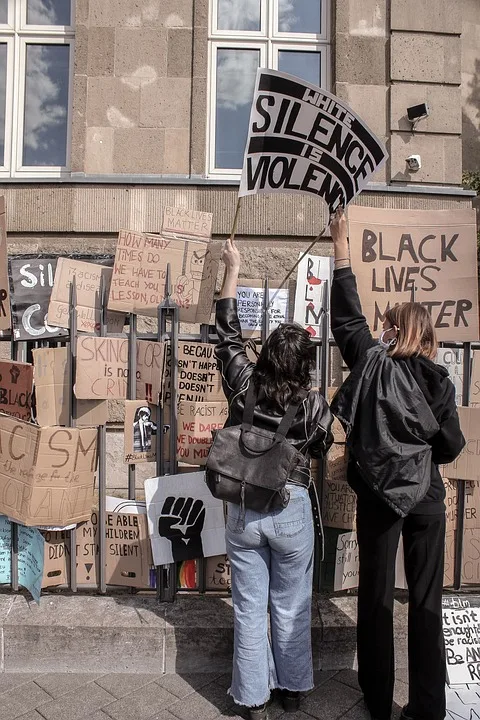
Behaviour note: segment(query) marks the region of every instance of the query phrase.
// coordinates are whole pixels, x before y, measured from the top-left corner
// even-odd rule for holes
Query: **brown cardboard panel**
[[[478,529],[464,529],[461,579],[462,585],[480,585],[480,534]],[[447,529],[446,537],[445,554],[444,587],[453,586],[454,578],[455,539],[457,530]]]
[[[174,234],[183,237],[201,238],[207,240],[211,237],[212,231],[213,214],[211,213],[179,207],[166,207],[164,211],[162,229],[162,233]]]
[[[334,444],[327,455],[327,462],[326,475],[323,486],[322,518],[325,526],[340,529],[350,530],[355,528],[356,508],[356,495],[347,483],[347,450],[345,444]]]
[[[210,557],[205,559],[206,567],[206,589],[209,590],[225,591],[231,588],[231,569],[228,557],[227,555],[221,555],[219,556]]]
[[[394,210],[351,206],[348,213],[351,257],[364,314],[374,335],[380,334],[385,312],[391,306],[416,299],[431,311],[439,340],[470,341],[479,339],[476,216],[474,209],[448,210]]]
[[[459,483],[464,488],[465,494],[465,502],[464,527],[468,529],[474,529],[478,530],[480,535],[480,481],[467,481],[444,479],[444,483],[446,491],[446,496],[445,500],[446,508],[447,529],[456,529],[458,516],[458,493]]]
[[[455,461],[443,467],[442,472],[443,476],[450,479],[466,480],[475,481],[480,480],[480,408],[458,407],[461,428],[466,441],[466,445],[458,457]]]
[[[112,268],[87,262],[66,258],[59,258],[57,264],[48,313],[48,321],[50,325],[66,328],[70,328],[69,305],[70,286],[75,277],[77,292],[77,327],[80,332],[95,332],[99,330],[101,310],[100,303],[100,286],[102,277],[108,293],[113,272]],[[123,331],[125,317],[124,313],[107,312],[107,318],[108,332],[118,333]]]
[[[204,467],[212,441],[212,432],[223,427],[228,417],[228,402],[184,402],[178,403],[177,456],[178,462]]]
[[[0,360],[0,411],[10,415],[27,421],[31,419],[33,380],[33,365],[26,363]]]
[[[226,400],[222,387],[221,375],[218,369],[214,352],[215,348],[214,344],[181,341],[178,345],[178,378],[177,399],[180,403],[184,401],[193,402],[221,402]],[[171,369],[170,350],[167,345],[166,355],[165,400],[168,404],[170,396],[170,373]]]

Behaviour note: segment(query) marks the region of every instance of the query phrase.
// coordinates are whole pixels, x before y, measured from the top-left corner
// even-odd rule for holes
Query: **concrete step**
[[[230,599],[213,595],[179,595],[174,603],[158,603],[152,595],[117,594],[108,596],[52,594],[42,596],[40,605],[30,602],[21,594],[0,594],[1,668],[2,672],[169,673],[226,672],[231,666],[233,643],[233,613]],[[312,630],[315,670],[332,670],[356,667],[356,597],[320,593],[313,598]],[[407,606],[405,596],[395,601],[396,665],[400,668],[406,667],[406,630]]]

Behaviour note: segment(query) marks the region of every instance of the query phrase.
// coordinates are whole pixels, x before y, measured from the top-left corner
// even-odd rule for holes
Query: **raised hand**
[[[168,538],[172,545],[172,554],[174,562],[204,557],[201,536],[204,524],[206,511],[202,500],[191,498],[168,496],[165,501],[158,522],[159,535]]]

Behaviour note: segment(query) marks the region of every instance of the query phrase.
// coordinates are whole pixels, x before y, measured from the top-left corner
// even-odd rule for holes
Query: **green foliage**
[[[465,187],[474,191],[480,196],[480,171],[474,171],[472,172],[467,172],[463,173],[462,178],[462,183]],[[477,253],[480,260],[480,227],[477,232]]]

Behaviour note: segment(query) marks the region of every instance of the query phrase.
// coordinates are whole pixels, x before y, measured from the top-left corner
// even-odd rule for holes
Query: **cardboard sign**
[[[227,591],[231,589],[231,569],[228,556],[226,555],[215,557],[206,558],[206,590]]]
[[[349,211],[349,229],[351,258],[364,314],[374,335],[379,335],[386,311],[396,304],[416,300],[430,311],[439,340],[461,341],[478,340],[479,334],[476,222],[475,210],[392,210],[352,206]]]
[[[214,352],[215,346],[209,343],[187,342],[178,342],[177,354],[178,376],[177,398],[178,402],[222,402],[226,400],[222,387],[221,375],[218,369]],[[166,357],[165,390],[165,402],[169,403],[170,395],[171,359],[170,348],[167,344]]]
[[[480,408],[458,407],[458,411],[461,429],[466,441],[466,445],[455,461],[443,467],[442,472],[443,476],[450,479],[469,480],[473,481],[480,480]]]
[[[64,347],[57,348],[41,348],[33,351],[36,407],[36,420],[40,426],[69,425],[69,398],[70,390],[68,372],[68,348]],[[93,427],[105,424],[108,420],[108,405],[106,401],[86,400],[76,400],[76,426],[81,427]]]
[[[264,307],[264,288],[261,280],[242,280],[242,285],[237,287],[237,309],[241,328],[244,333],[261,332],[263,319]],[[272,330],[282,323],[288,322],[289,292],[287,288],[269,288],[269,300],[270,304],[267,310],[269,319],[269,329]]]
[[[221,252],[220,243],[199,242],[171,237],[121,230],[118,238],[113,275],[108,302],[108,309],[126,312],[131,312],[156,317],[158,306],[165,298],[166,267],[170,263],[172,290],[171,300],[179,306],[179,321],[197,323],[208,323],[210,320]]]
[[[204,402],[200,403],[182,402],[178,404],[177,458],[181,462],[198,466],[204,466],[212,443],[212,432],[223,427],[228,417],[228,402]]]
[[[44,540],[40,532],[35,528],[30,528],[18,526],[18,578],[19,584],[27,588],[36,602],[40,602],[43,571],[44,545]],[[0,515],[0,584],[11,583],[11,564],[12,560],[11,549],[12,535],[11,522],[6,516]]]
[[[447,665],[448,681],[450,685],[474,683],[480,683],[480,598],[470,597],[443,597],[442,602],[442,615]]]
[[[4,196],[0,196],[0,331],[8,331],[11,327],[11,318],[10,301],[7,252],[6,217],[6,205]]]
[[[9,267],[13,336],[15,340],[39,340],[68,335],[67,329],[48,325],[47,317],[57,264],[57,258],[27,259],[16,258],[9,261]]]
[[[334,443],[345,443],[346,439],[345,432],[339,420],[335,416],[333,422],[331,429],[333,434],[334,439]],[[334,396],[339,389],[338,387],[328,387],[327,393],[328,403],[330,404]]]
[[[333,258],[310,255],[305,255],[298,266],[295,299],[294,321],[298,323],[308,331],[313,337],[319,337],[323,333],[321,329],[325,282],[331,283],[333,268]]]
[[[211,213],[179,207],[167,207],[164,209],[162,233],[174,234],[183,237],[209,239],[212,233],[212,228],[213,214]]]
[[[464,530],[463,541],[461,580],[462,585],[480,585],[480,547],[479,528],[469,528]],[[456,538],[456,530],[447,528],[445,547],[444,587],[452,586],[454,582],[455,536]]]
[[[0,360],[0,412],[25,420],[31,420],[33,380],[33,365],[26,363],[16,362],[5,360]]]
[[[446,686],[446,705],[447,709],[446,720],[480,720],[480,686],[478,683],[466,685],[450,687]]]
[[[125,400],[124,448],[124,462],[128,464],[136,464],[144,462],[152,462],[156,460],[156,438],[157,432],[156,411],[156,407],[149,404],[142,400]]]
[[[160,565],[175,562],[225,554],[225,527],[223,503],[212,496],[205,482],[203,472],[193,472],[183,474],[153,478],[145,481],[145,494],[147,506],[148,526],[152,547],[154,565]]]
[[[458,511],[458,484],[461,483],[465,493],[464,527],[468,529],[476,529],[480,530],[480,481],[464,481],[444,479],[446,494],[445,503],[446,507],[447,529],[456,529],[457,525]]]
[[[87,262],[66,258],[58,258],[54,282],[47,316],[49,324],[65,328],[70,328],[69,302],[70,287],[75,277],[77,293],[77,329],[82,332],[97,332],[100,327],[101,311],[100,286],[102,277],[108,293],[112,276],[112,268]],[[119,333],[123,331],[125,318],[124,314],[107,312],[107,321],[108,331],[112,333]]]
[[[257,72],[256,84],[251,113],[239,196],[273,192],[307,193],[322,197],[332,212],[340,203],[345,207],[365,186],[372,174],[384,164],[387,154],[384,146],[353,111],[343,102],[325,90],[292,76],[277,71],[260,68]]]
[[[334,591],[342,591],[358,587],[359,573],[359,556],[357,532],[348,532],[339,535],[337,539],[335,568],[334,579]],[[395,587],[401,589],[407,589],[404,567],[404,559],[403,540],[400,539],[399,546],[397,551],[396,562]]]
[[[473,356],[471,377],[470,394],[470,407],[480,407],[480,350],[473,350]]]
[[[97,460],[97,429],[57,428],[39,428],[29,423],[0,414],[0,512],[27,526],[55,525],[64,526],[84,520],[90,515],[94,486],[94,478]]]
[[[334,444],[327,455],[326,475],[323,485],[322,517],[325,527],[329,527],[347,530],[351,530],[355,528],[356,508],[356,495],[347,483],[347,453],[346,446]]]
[[[89,336],[77,338],[77,368],[75,388],[76,397],[82,399],[126,399],[128,386],[128,348],[129,342],[128,338],[98,337]],[[147,340],[137,340],[136,351],[136,390],[137,398],[156,404],[163,391],[165,352],[165,343]]]
[[[149,587],[149,570],[151,563],[151,556],[146,513],[119,513],[107,512],[105,529],[106,539],[106,553],[105,576],[107,584],[145,589]],[[77,527],[76,549],[77,567],[76,575],[78,584],[96,584],[99,576],[99,538],[98,513],[93,511],[89,520]],[[70,535],[64,532],[45,532],[45,568],[43,586],[62,583],[62,578],[68,579],[70,572]]]
[[[439,348],[437,354],[436,363],[447,369],[450,378],[455,388],[455,401],[457,405],[462,405],[463,395],[463,349]]]

